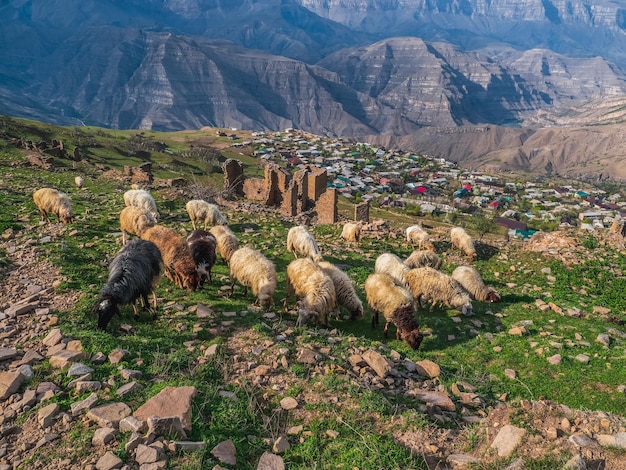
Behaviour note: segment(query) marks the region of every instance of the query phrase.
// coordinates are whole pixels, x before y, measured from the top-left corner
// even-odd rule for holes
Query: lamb
[[[165,269],[165,274],[171,281],[176,283],[181,289],[186,288],[193,292],[198,288],[200,281],[200,277],[186,241],[174,230],[160,225],[156,225],[147,229],[142,233],[141,238],[155,243],[161,252]]]
[[[372,329],[378,324],[379,313],[382,313],[386,320],[384,335],[386,337],[391,322],[396,325],[396,339],[403,340],[414,350],[418,349],[423,338],[419,325],[415,317],[414,305],[414,299],[408,290],[401,286],[397,285],[393,278],[387,274],[374,273],[367,277],[365,284],[365,291],[368,304],[372,311]]]
[[[322,261],[317,264],[323,271],[327,275],[332,279],[335,289],[337,304],[346,308],[350,313],[351,319],[362,318],[364,313],[362,302],[356,292],[354,284],[345,272],[329,262]]]
[[[410,269],[414,268],[428,266],[438,270],[441,267],[442,261],[438,255],[434,252],[429,250],[414,250],[404,262]]]
[[[212,204],[200,199],[187,201],[186,209],[192,223],[193,229],[196,230],[196,221],[202,221],[204,224],[204,229],[205,231],[208,225],[227,225],[227,221],[220,211],[218,206],[216,204]]]
[[[387,274],[391,276],[397,284],[406,287],[406,279],[405,277],[410,268],[402,262],[400,258],[394,254],[390,253],[383,253],[376,259],[374,272],[380,274]]]
[[[444,273],[430,267],[413,268],[406,274],[406,279],[409,291],[421,306],[421,298],[432,301],[431,312],[436,303],[451,308],[460,309],[464,315],[472,315],[472,306],[470,296],[460,284],[450,276]]]
[[[287,282],[287,292],[285,300],[285,307],[287,307],[290,296],[295,294],[298,299],[298,317],[296,327],[307,323],[314,317],[318,325],[328,325],[328,315],[336,308],[337,300],[333,281],[311,258],[300,258],[291,262],[287,268],[286,278]]]
[[[452,246],[454,248],[458,248],[467,256],[473,261],[476,257],[476,252],[473,239],[470,236],[463,228],[459,227],[455,227],[451,229],[450,234]]]
[[[457,281],[469,294],[473,300],[491,302],[489,303],[500,302],[501,298],[498,292],[494,288],[486,286],[480,274],[474,267],[468,266],[459,266],[452,272],[451,277]]]
[[[119,305],[132,304],[135,318],[139,317],[136,301],[141,297],[144,310],[149,308],[148,295],[152,292],[153,302],[151,314],[154,319],[156,317],[157,303],[155,289],[161,276],[163,264],[161,254],[157,246],[152,242],[140,239],[133,239],[121,249],[110,263],[108,281],[100,292],[98,301],[93,308],[93,312],[97,317],[97,327],[102,330],[106,330],[108,324],[114,315],[120,316]]]
[[[429,234],[419,225],[411,225],[406,230],[406,247],[408,248],[410,242],[414,250],[416,246],[420,249],[426,249],[431,251],[435,251],[435,247],[430,240]]]
[[[156,220],[159,220],[160,215],[157,209],[156,203],[153,197],[146,190],[140,189],[132,189],[125,192],[123,196],[124,200],[126,206],[132,206],[140,208],[146,211],[151,213]]]
[[[322,259],[318,245],[315,239],[305,226],[301,225],[290,228],[287,239],[287,250],[293,254],[297,259],[299,255],[310,258],[316,262],[321,261]]]
[[[228,226],[222,225],[216,225],[208,231],[216,238],[217,246],[217,251],[225,262],[228,263],[232,255],[239,247],[239,242],[237,237]]]
[[[206,280],[212,283],[212,276],[211,272],[216,260],[216,248],[217,242],[215,237],[209,232],[202,230],[193,230],[187,237],[187,243],[200,277],[200,282],[199,287],[203,287]]]
[[[129,233],[141,237],[142,234],[146,229],[156,225],[156,220],[152,214],[140,208],[132,206],[128,206],[123,209],[120,214],[120,229],[122,233],[122,242],[124,246],[127,242]]]
[[[33,193],[33,199],[38,209],[43,220],[50,224],[49,213],[55,214],[58,218],[59,222],[66,224],[72,223],[73,217],[73,213],[71,203],[69,197],[65,194],[53,188],[41,188]]]
[[[341,235],[341,237],[345,240],[350,243],[358,244],[360,240],[361,232],[361,226],[356,223],[348,222],[344,224]]]
[[[229,265],[230,269],[231,287],[230,295],[233,294],[235,282],[238,281],[244,286],[244,295],[247,295],[247,287],[250,286],[256,298],[256,303],[267,310],[274,304],[273,297],[277,283],[277,277],[274,263],[265,257],[261,252],[248,247],[244,247],[235,251],[231,256]]]

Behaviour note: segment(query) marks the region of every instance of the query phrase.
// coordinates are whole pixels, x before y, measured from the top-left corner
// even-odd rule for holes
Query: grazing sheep
[[[160,225],[156,225],[145,230],[140,238],[154,242],[161,252],[167,277],[181,288],[186,288],[193,292],[198,288],[200,281],[200,276],[186,241],[174,230]]]
[[[414,299],[408,290],[396,284],[389,274],[380,274],[374,273],[367,277],[365,284],[365,291],[368,304],[372,311],[372,329],[378,324],[379,313],[382,313],[386,320],[384,335],[386,337],[391,322],[396,325],[396,339],[403,340],[414,350],[419,349],[423,337],[416,319],[413,305]]]
[[[267,310],[274,304],[273,296],[276,289],[277,279],[274,263],[265,257],[261,252],[248,247],[242,247],[234,252],[230,259],[231,295],[233,294],[235,282],[238,281],[244,286],[244,295],[247,295],[247,287],[250,286],[256,298],[256,303]]]
[[[288,306],[289,298],[294,294],[299,299],[298,306],[298,317],[296,327],[307,323],[314,317],[318,325],[328,325],[328,316],[336,307],[337,300],[333,281],[311,258],[301,258],[293,261],[288,265],[286,274],[287,286],[287,292],[285,300],[285,307]]]
[[[394,254],[390,253],[383,253],[376,259],[374,272],[380,274],[387,274],[391,276],[397,284],[406,287],[406,279],[405,277],[410,268],[402,262],[400,258]]]
[[[414,250],[416,247],[421,250],[426,249],[431,251],[435,251],[435,246],[431,243],[429,235],[421,226],[417,225],[411,225],[406,230],[406,247],[408,248],[410,242]]]
[[[194,230],[196,229],[196,221],[202,221],[204,225],[204,230],[206,230],[207,225],[227,225],[227,221],[220,211],[218,206],[199,199],[187,201],[186,209],[192,223]]]
[[[404,262],[410,269],[414,268],[428,266],[438,270],[441,266],[442,262],[439,256],[435,252],[428,250],[414,250]]]
[[[93,308],[93,312],[97,317],[97,325],[99,329],[106,330],[108,323],[114,315],[120,316],[119,305],[132,304],[135,318],[139,317],[136,301],[141,297],[144,310],[149,308],[148,295],[152,292],[153,300],[152,317],[156,318],[157,301],[155,291],[156,286],[160,278],[163,265],[161,254],[157,246],[149,241],[138,239],[133,239],[121,249],[110,263],[108,281],[102,289],[97,302]]]
[[[486,286],[480,274],[474,267],[468,266],[459,266],[452,272],[451,277],[457,281],[470,295],[473,300],[491,302],[489,303],[499,302],[501,298],[497,291],[494,288]]]
[[[128,240],[128,234],[133,234],[141,237],[142,233],[148,228],[156,225],[156,220],[151,213],[137,207],[129,206],[123,209],[120,214],[120,229],[122,233],[122,242],[124,246]]]
[[[202,287],[207,279],[212,283],[212,276],[211,272],[216,260],[216,248],[217,244],[216,239],[211,233],[203,230],[194,230],[188,235],[187,240],[188,246],[197,268],[200,278],[200,287]]]
[[[446,274],[429,267],[413,268],[406,274],[406,278],[409,290],[413,296],[421,304],[421,298],[431,301],[431,311],[437,302],[445,307],[460,309],[464,315],[472,315],[472,306],[470,296],[460,284],[450,276]]]
[[[126,206],[132,206],[140,208],[152,214],[155,219],[158,220],[160,216],[154,198],[146,190],[140,189],[132,189],[125,192],[123,196],[124,200]]]
[[[305,226],[300,225],[291,228],[288,233],[287,240],[287,250],[293,254],[297,259],[299,255],[310,258],[314,261],[318,262],[322,259],[318,245],[315,239]]]
[[[33,199],[41,215],[42,219],[50,224],[49,213],[55,214],[60,222],[67,224],[71,223],[73,218],[73,213],[70,200],[67,195],[52,188],[41,188],[33,193]]]
[[[356,223],[348,222],[344,224],[341,235],[341,237],[348,242],[358,244],[360,240],[361,232],[361,226]]]
[[[239,242],[236,236],[228,226],[222,225],[216,225],[208,231],[216,238],[217,244],[217,251],[223,260],[228,263],[232,255],[239,247]]]
[[[452,246],[454,248],[458,248],[467,256],[473,261],[476,257],[476,252],[473,239],[470,236],[463,228],[459,227],[455,227],[451,229],[450,234]]]
[[[338,306],[344,306],[350,313],[351,319],[362,318],[364,313],[362,302],[358,296],[353,282],[346,273],[331,263],[326,261],[322,261],[317,264],[332,280],[335,288],[336,297]]]
[[[79,189],[82,189],[84,185],[84,178],[81,176],[76,176],[74,180],[76,185]]]

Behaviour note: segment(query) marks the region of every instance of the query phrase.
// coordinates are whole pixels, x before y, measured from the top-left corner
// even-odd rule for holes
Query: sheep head
[[[356,309],[350,312],[351,316],[351,320],[354,320],[358,318],[363,318],[364,314],[364,310],[362,305]]]
[[[413,350],[417,350],[421,344],[424,336],[419,329],[408,331],[409,332],[404,331],[400,332],[401,339],[405,341]]]
[[[59,219],[65,224],[67,224],[72,223],[73,219],[73,215],[71,210],[70,209],[62,208],[59,212]]]
[[[102,299],[95,304],[93,308],[93,312],[97,317],[97,325],[98,329],[105,331],[108,325],[108,324],[114,315],[120,315],[118,305],[114,303],[111,299]]]
[[[298,317],[296,321],[296,327],[300,327],[308,324],[312,322],[316,324],[319,317],[318,313],[312,310],[308,310],[303,308],[298,308]]]
[[[491,288],[490,288],[488,294],[487,292],[486,300],[491,303],[496,303],[501,301],[501,298],[498,292]]]

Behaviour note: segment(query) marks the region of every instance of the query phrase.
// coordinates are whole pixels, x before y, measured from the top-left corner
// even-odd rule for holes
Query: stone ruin
[[[132,183],[143,184],[153,184],[154,178],[152,172],[152,167],[151,163],[147,162],[137,167],[124,166],[124,176],[129,177]]]
[[[369,201],[365,201],[355,205],[355,213],[354,218],[355,222],[359,222],[368,223],[370,218],[369,213],[370,209],[370,205]]]
[[[626,219],[616,218],[615,218],[609,230],[609,233],[615,233],[621,236],[622,237],[626,237]]]
[[[312,165],[308,165],[292,174],[275,163],[267,163],[264,170],[264,178],[245,178],[242,163],[234,159],[228,159],[221,165],[224,172],[224,191],[254,201],[258,201],[267,206],[277,207],[282,215],[293,217],[315,208],[317,210],[319,223],[335,223],[337,219],[337,195],[334,189],[327,189],[328,176],[326,171]]]

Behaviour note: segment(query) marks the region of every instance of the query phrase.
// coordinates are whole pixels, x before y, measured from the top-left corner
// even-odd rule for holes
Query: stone
[[[170,437],[180,439],[187,439],[187,433],[182,424],[179,416],[169,416],[163,417],[155,416],[151,416],[147,418],[148,433],[154,435],[159,436]]]
[[[376,351],[371,348],[363,353],[362,357],[367,363],[376,373],[380,378],[385,378],[392,368],[386,358]]]
[[[108,355],[109,362],[112,364],[117,364],[124,360],[126,357],[130,355],[130,351],[124,350],[117,348]]]
[[[115,439],[116,434],[116,430],[113,428],[106,427],[104,428],[99,428],[96,430],[92,439],[92,445],[97,446],[104,446],[111,442]]]
[[[212,344],[214,345],[211,345],[205,350],[204,355],[206,357],[211,357],[217,354],[218,345],[216,344]]]
[[[151,416],[168,417],[175,416],[179,417],[181,425],[188,435],[191,431],[191,401],[196,396],[197,392],[196,388],[191,386],[179,387],[174,387],[168,386],[137,409],[132,415],[146,421]]]
[[[512,335],[523,336],[528,334],[529,333],[528,328],[524,325],[516,327],[509,329],[508,334]]]
[[[275,442],[274,442],[272,450],[274,453],[279,454],[284,452],[290,448],[290,445],[287,437],[281,434]]]
[[[158,449],[154,447],[142,444],[139,444],[136,449],[135,456],[135,460],[140,466],[146,464],[154,463],[158,461],[160,457],[160,453]]]
[[[440,368],[435,362],[428,360],[423,360],[415,363],[417,373],[422,376],[432,379],[440,376]]]
[[[504,372],[504,374],[507,378],[512,379],[516,379],[517,375],[516,371],[515,371],[511,369],[505,369]]]
[[[224,464],[235,466],[236,464],[236,449],[232,440],[229,439],[218,444],[211,450],[211,454],[219,461]]]
[[[584,364],[588,364],[590,360],[590,358],[588,355],[582,354],[578,354],[574,359]]]
[[[319,354],[310,349],[304,348],[299,350],[297,354],[296,361],[300,363],[313,365],[318,363],[321,358]]]
[[[512,425],[506,425],[501,428],[490,447],[495,449],[499,457],[506,458],[510,456],[521,443],[523,438],[526,434],[526,430]]]
[[[42,341],[45,346],[50,347],[54,346],[58,344],[63,340],[63,336],[61,331],[59,328],[55,328],[51,330],[50,331]]]
[[[602,333],[598,335],[595,341],[598,343],[603,344],[603,345],[608,347],[610,344],[610,338],[608,334],[606,334]]]
[[[131,415],[120,420],[119,424],[119,428],[120,432],[128,432],[143,433],[147,431],[147,424],[146,422],[135,417]]]
[[[64,369],[71,366],[73,363],[78,362],[86,358],[85,352],[79,351],[61,350],[56,353],[50,357],[49,361],[51,366],[58,369]]]
[[[18,371],[9,371],[5,372],[0,372],[0,400],[5,400],[14,393],[17,392],[24,381],[24,376]]]
[[[110,451],[107,451],[103,456],[99,458],[96,464],[96,470],[108,470],[119,469],[123,466],[123,461]]]
[[[437,406],[443,410],[448,411],[455,411],[456,409],[454,402],[450,398],[445,392],[433,391],[422,391],[420,390],[415,393],[416,398],[421,401],[425,403],[431,404]]]
[[[458,469],[467,468],[471,465],[475,465],[480,463],[480,460],[470,455],[466,454],[452,454],[447,457],[447,462],[451,465],[452,469]]]
[[[2,361],[14,358],[18,355],[18,351],[16,349],[12,348],[0,347],[0,361]]]
[[[116,392],[116,395],[122,397],[133,393],[138,391],[142,389],[143,387],[142,385],[138,383],[133,381],[123,385],[118,388]]]
[[[567,440],[571,442],[575,445],[579,447],[585,447],[595,445],[598,443],[595,440],[584,434],[572,434]]]
[[[550,363],[548,364],[556,365],[560,364],[562,359],[561,355],[559,354],[555,354],[555,355],[548,357],[547,360]]]
[[[54,423],[56,417],[60,411],[60,407],[55,403],[42,407],[38,412],[38,422],[40,426],[44,429],[51,427]]]
[[[258,463],[256,470],[285,470],[285,464],[283,460],[280,456],[268,452],[264,452],[261,457]]]
[[[97,423],[101,427],[111,427],[117,429],[119,428],[119,422],[124,418],[130,415],[132,410],[124,403],[109,403],[92,408],[88,411],[87,416],[88,419]]]
[[[290,410],[298,407],[298,401],[291,397],[284,397],[280,402],[281,407],[285,410]]]
[[[120,371],[120,375],[124,380],[139,379],[143,376],[141,371],[122,368]]]
[[[562,468],[562,470],[587,470],[587,466],[585,461],[580,455],[576,455],[566,462]]]
[[[86,374],[90,374],[94,372],[94,369],[91,368],[81,363],[72,363],[68,371],[68,377],[76,377],[81,376]]]

